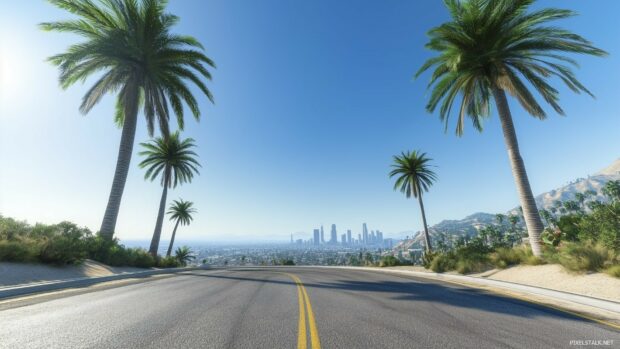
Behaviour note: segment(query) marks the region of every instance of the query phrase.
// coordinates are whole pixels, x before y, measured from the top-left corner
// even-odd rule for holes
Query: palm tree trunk
[[[428,253],[432,252],[432,248],[427,223],[425,215],[425,213],[421,191],[418,197],[418,199],[422,216],[424,229],[424,235],[426,248],[426,252],[428,252]]]
[[[174,242],[176,233],[180,220],[177,220],[174,227],[173,232],[167,252],[166,256],[170,258],[171,254],[173,247]]]
[[[149,253],[154,256],[157,256],[161,234],[166,204],[168,186],[170,179],[170,169],[168,165],[165,170],[164,176],[162,196],[161,196],[159,209],[155,227],[152,239],[150,244]]]
[[[543,230],[543,226],[530,185],[523,160],[520,154],[517,138],[506,96],[504,91],[497,87],[493,87],[493,93],[502,126],[504,138],[519,196],[524,218],[528,232],[529,239],[533,254],[537,257],[541,255],[541,249],[540,236]]]
[[[111,240],[113,237],[122,197],[131,160],[136,130],[138,109],[138,88],[132,83],[127,89],[124,97],[125,115],[114,177],[108,201],[99,233],[103,237]]]

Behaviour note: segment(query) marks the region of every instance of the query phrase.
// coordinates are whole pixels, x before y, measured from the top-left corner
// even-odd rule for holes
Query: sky
[[[179,239],[214,241],[288,241],[292,232],[296,238],[310,238],[313,227],[337,225],[340,234],[349,229],[360,233],[363,221],[390,236],[423,228],[417,203],[394,191],[388,175],[393,154],[416,149],[429,153],[440,179],[424,197],[429,224],[446,219],[459,219],[476,212],[505,212],[519,205],[499,122],[495,114],[479,134],[469,124],[463,137],[455,137],[452,124],[447,134],[437,116],[426,112],[428,74],[414,81],[413,74],[433,53],[424,48],[427,30],[449,19],[441,1],[391,1],[171,0],[167,10],[182,18],[173,32],[196,36],[217,66],[208,85],[215,97],[215,106],[200,96],[201,122],[188,118],[183,136],[195,138],[202,167],[200,177],[169,192],[169,200],[180,198],[193,201],[198,211],[192,224],[179,230]],[[44,60],[82,39],[74,35],[39,31],[37,23],[71,17],[44,1],[0,1],[0,214],[29,222],[56,223],[66,219],[98,231],[109,194],[121,132],[113,123],[113,97],[106,97],[85,117],[77,111],[82,97],[94,80],[62,90],[58,84],[58,70]],[[579,16],[556,23],[579,33],[610,53],[607,58],[577,57],[581,66],[576,75],[597,96],[576,95],[557,83],[566,118],[549,111],[549,119],[542,121],[530,117],[512,100],[510,106],[534,194],[544,192],[604,168],[620,156],[620,28],[617,24],[620,2],[616,1],[539,1],[535,7],[562,6],[578,11]],[[149,140],[144,120],[140,115],[135,148],[115,233],[122,240],[149,239],[153,231],[162,188],[158,182],[144,181],[144,171],[138,168],[140,143]],[[167,239],[174,225],[166,220],[162,239]]]

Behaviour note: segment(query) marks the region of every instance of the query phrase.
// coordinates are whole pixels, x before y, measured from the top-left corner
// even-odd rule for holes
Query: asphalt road
[[[172,277],[134,284],[39,300],[26,305],[5,306],[0,312],[0,348],[304,348],[315,349],[320,348],[558,348],[571,347],[571,340],[614,340],[613,345],[603,347],[620,347],[620,331],[550,309],[464,287],[421,279],[366,271],[290,267],[285,268],[206,270],[189,272]]]

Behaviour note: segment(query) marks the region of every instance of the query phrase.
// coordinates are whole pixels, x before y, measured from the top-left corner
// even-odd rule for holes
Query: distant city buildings
[[[328,241],[325,240],[323,224],[318,229],[313,229],[312,237],[307,240],[300,239],[294,240],[292,233],[291,236],[291,243],[304,248],[312,246],[315,248],[321,248],[321,246],[345,246],[351,248],[387,248],[391,247],[393,243],[392,239],[385,239],[382,232],[379,230],[372,230],[369,232],[367,224],[363,223],[362,228],[362,232],[357,234],[357,239],[355,239],[351,229],[347,229],[345,233],[341,234],[339,241],[336,224],[331,224],[330,236]]]

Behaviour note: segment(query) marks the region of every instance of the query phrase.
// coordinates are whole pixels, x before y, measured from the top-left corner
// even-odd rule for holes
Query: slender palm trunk
[[[177,229],[179,224],[180,220],[177,220],[174,227],[173,232],[167,252],[166,256],[170,258],[171,254],[172,251],[175,238]]]
[[[520,154],[518,143],[510,111],[505,93],[502,89],[495,87],[493,93],[501,122],[505,141],[511,165],[519,196],[525,222],[528,231],[529,239],[533,254],[536,256],[541,256],[541,250],[540,235],[543,230],[543,226],[530,185],[523,160]]]
[[[162,196],[161,196],[159,209],[155,227],[152,239],[150,244],[149,253],[154,256],[157,256],[161,234],[166,204],[168,185],[169,185],[171,172],[168,165],[165,170],[164,176]]]
[[[424,235],[426,248],[426,252],[428,252],[428,253],[432,252],[432,248],[427,223],[425,215],[425,213],[421,191],[418,197],[423,223],[424,229]]]
[[[138,88],[134,84],[130,83],[127,89],[124,97],[125,115],[114,177],[108,201],[100,230],[100,235],[105,238],[112,239],[114,234],[117,219],[132,155],[137,122],[138,106]]]

